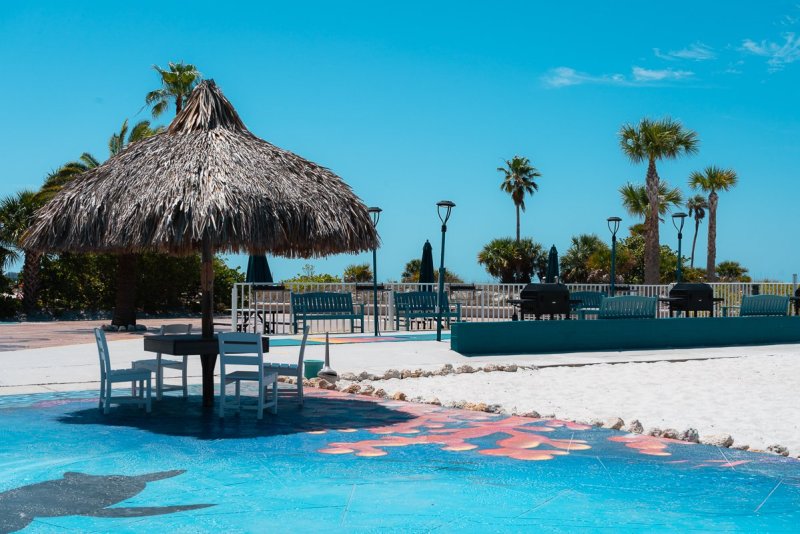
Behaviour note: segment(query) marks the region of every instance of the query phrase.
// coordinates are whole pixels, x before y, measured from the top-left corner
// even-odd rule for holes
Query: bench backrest
[[[437,304],[438,292],[419,291],[417,292],[407,292],[401,293],[395,292],[394,297],[396,307],[413,312],[430,312],[435,311]],[[449,308],[449,302],[447,293],[444,293],[443,308]]]
[[[570,299],[580,300],[581,302],[573,306],[573,309],[590,308],[600,308],[602,302],[606,295],[600,292],[584,291],[570,293]]]
[[[740,316],[786,316],[788,311],[789,297],[777,295],[746,295],[742,297],[740,312]]]
[[[291,299],[292,308],[295,314],[334,314],[339,313],[348,314],[352,314],[354,311],[351,293],[321,292],[296,293],[291,292]]]
[[[657,297],[631,296],[619,296],[617,297],[607,297],[602,300],[598,316],[599,319],[626,319],[633,318],[637,319],[648,318],[655,318],[657,310]]]

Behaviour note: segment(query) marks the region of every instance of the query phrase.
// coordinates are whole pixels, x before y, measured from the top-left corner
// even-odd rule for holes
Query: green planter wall
[[[494,354],[526,354],[680,348],[793,343],[800,343],[800,317],[738,317],[594,320],[520,321],[476,323],[456,323],[452,325],[451,350],[470,356]]]

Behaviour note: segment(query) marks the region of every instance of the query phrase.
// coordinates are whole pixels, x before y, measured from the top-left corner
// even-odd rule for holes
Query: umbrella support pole
[[[209,235],[204,235],[202,240],[201,273],[201,281],[202,337],[209,340],[214,336],[213,315],[213,284],[214,280],[213,265],[213,255]],[[214,401],[214,371],[218,354],[201,354],[203,407],[213,407]]]

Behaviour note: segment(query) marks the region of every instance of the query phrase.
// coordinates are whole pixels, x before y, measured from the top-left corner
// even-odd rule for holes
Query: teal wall
[[[451,349],[465,355],[562,353],[566,352],[631,350],[792,343],[800,343],[800,317],[738,317],[593,320],[519,321],[476,323],[456,323],[452,325]]]

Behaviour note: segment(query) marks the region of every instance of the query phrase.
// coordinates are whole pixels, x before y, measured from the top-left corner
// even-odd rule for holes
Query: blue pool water
[[[287,400],[277,414],[257,423],[252,412],[229,414],[223,422],[200,408],[199,399],[164,399],[149,416],[133,407],[120,408],[105,417],[97,411],[95,392],[78,393],[0,397],[0,533],[22,528],[32,532],[88,531],[263,532],[270,528],[291,531],[330,529],[385,532],[616,531],[695,530],[699,531],[794,532],[800,524],[800,462],[782,457],[677,443],[555,421],[529,419],[378,400],[329,392],[312,392],[302,410]]]

